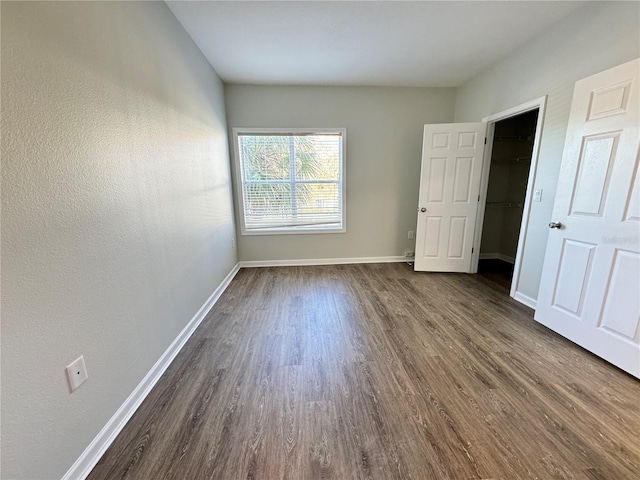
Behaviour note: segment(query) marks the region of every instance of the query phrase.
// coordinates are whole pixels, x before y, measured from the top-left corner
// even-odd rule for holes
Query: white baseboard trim
[[[264,267],[287,266],[329,265],[346,264],[382,263],[410,262],[414,262],[414,257],[394,256],[388,256],[384,257],[364,257],[342,258],[305,259],[281,260],[249,261],[243,261],[239,262],[240,268]]]
[[[515,263],[515,258],[503,254],[497,253],[480,253],[479,255],[479,259],[496,259],[504,261],[508,263],[513,264]]]
[[[512,298],[521,303],[535,310],[537,305],[537,300],[519,292],[515,292]]]
[[[231,282],[240,269],[240,265],[236,264],[226,277],[175,339],[103,428],[62,478],[62,480],[84,480],[95,466],[110,445],[143,401],[213,306]]]

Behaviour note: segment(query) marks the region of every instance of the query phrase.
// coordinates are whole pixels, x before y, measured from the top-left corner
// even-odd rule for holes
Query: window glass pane
[[[243,168],[243,173],[245,181],[267,180],[285,180],[289,179],[290,173],[290,150],[293,146],[293,138],[286,136],[262,136],[240,135],[238,139]]]
[[[264,227],[273,224],[280,224],[291,223],[293,216],[291,197],[291,185],[287,183],[246,183],[245,188],[244,208],[245,216],[245,222],[247,227]]]
[[[280,133],[258,132],[238,133],[239,169],[241,173],[241,182],[244,219],[243,231],[247,232],[274,229],[295,231],[325,229],[331,230],[342,229],[343,201],[342,169],[344,165],[342,156],[343,138],[340,132],[322,134],[292,133],[284,131]]]
[[[312,223],[317,225],[326,224],[333,224],[341,222],[341,203],[340,186],[336,183],[328,184],[296,184],[296,199],[297,219],[300,224],[308,224]]]
[[[295,174],[297,180],[339,180],[339,174],[342,136],[338,135],[307,135],[295,137]]]

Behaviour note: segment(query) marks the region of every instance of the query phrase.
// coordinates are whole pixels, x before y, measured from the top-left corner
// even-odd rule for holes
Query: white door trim
[[[517,249],[515,258],[513,275],[510,292],[510,296],[519,301],[523,294],[519,290],[522,260],[528,226],[537,171],[541,137],[542,133],[546,107],[547,95],[483,118],[482,122],[487,122],[487,140],[485,148],[480,189],[480,196],[474,240],[474,253],[472,257],[472,273],[477,273],[488,184],[493,142],[495,123],[533,110],[538,109],[538,115],[526,191]],[[527,305],[532,307],[531,300],[536,301],[527,296],[528,301]]]

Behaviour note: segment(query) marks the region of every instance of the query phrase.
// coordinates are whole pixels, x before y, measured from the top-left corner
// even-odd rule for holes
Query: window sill
[[[337,234],[346,233],[346,227],[342,227],[320,228],[316,227],[312,228],[300,227],[294,228],[288,227],[278,228],[273,228],[242,230],[241,235],[246,236],[280,235],[314,234]]]

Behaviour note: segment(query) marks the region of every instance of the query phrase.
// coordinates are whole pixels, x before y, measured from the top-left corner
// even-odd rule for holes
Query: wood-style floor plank
[[[242,269],[89,476],[89,480],[116,479],[447,479],[529,479],[620,480],[640,478],[640,382],[533,321],[531,310],[508,298],[508,283],[493,273],[485,275],[415,273],[405,263]]]

